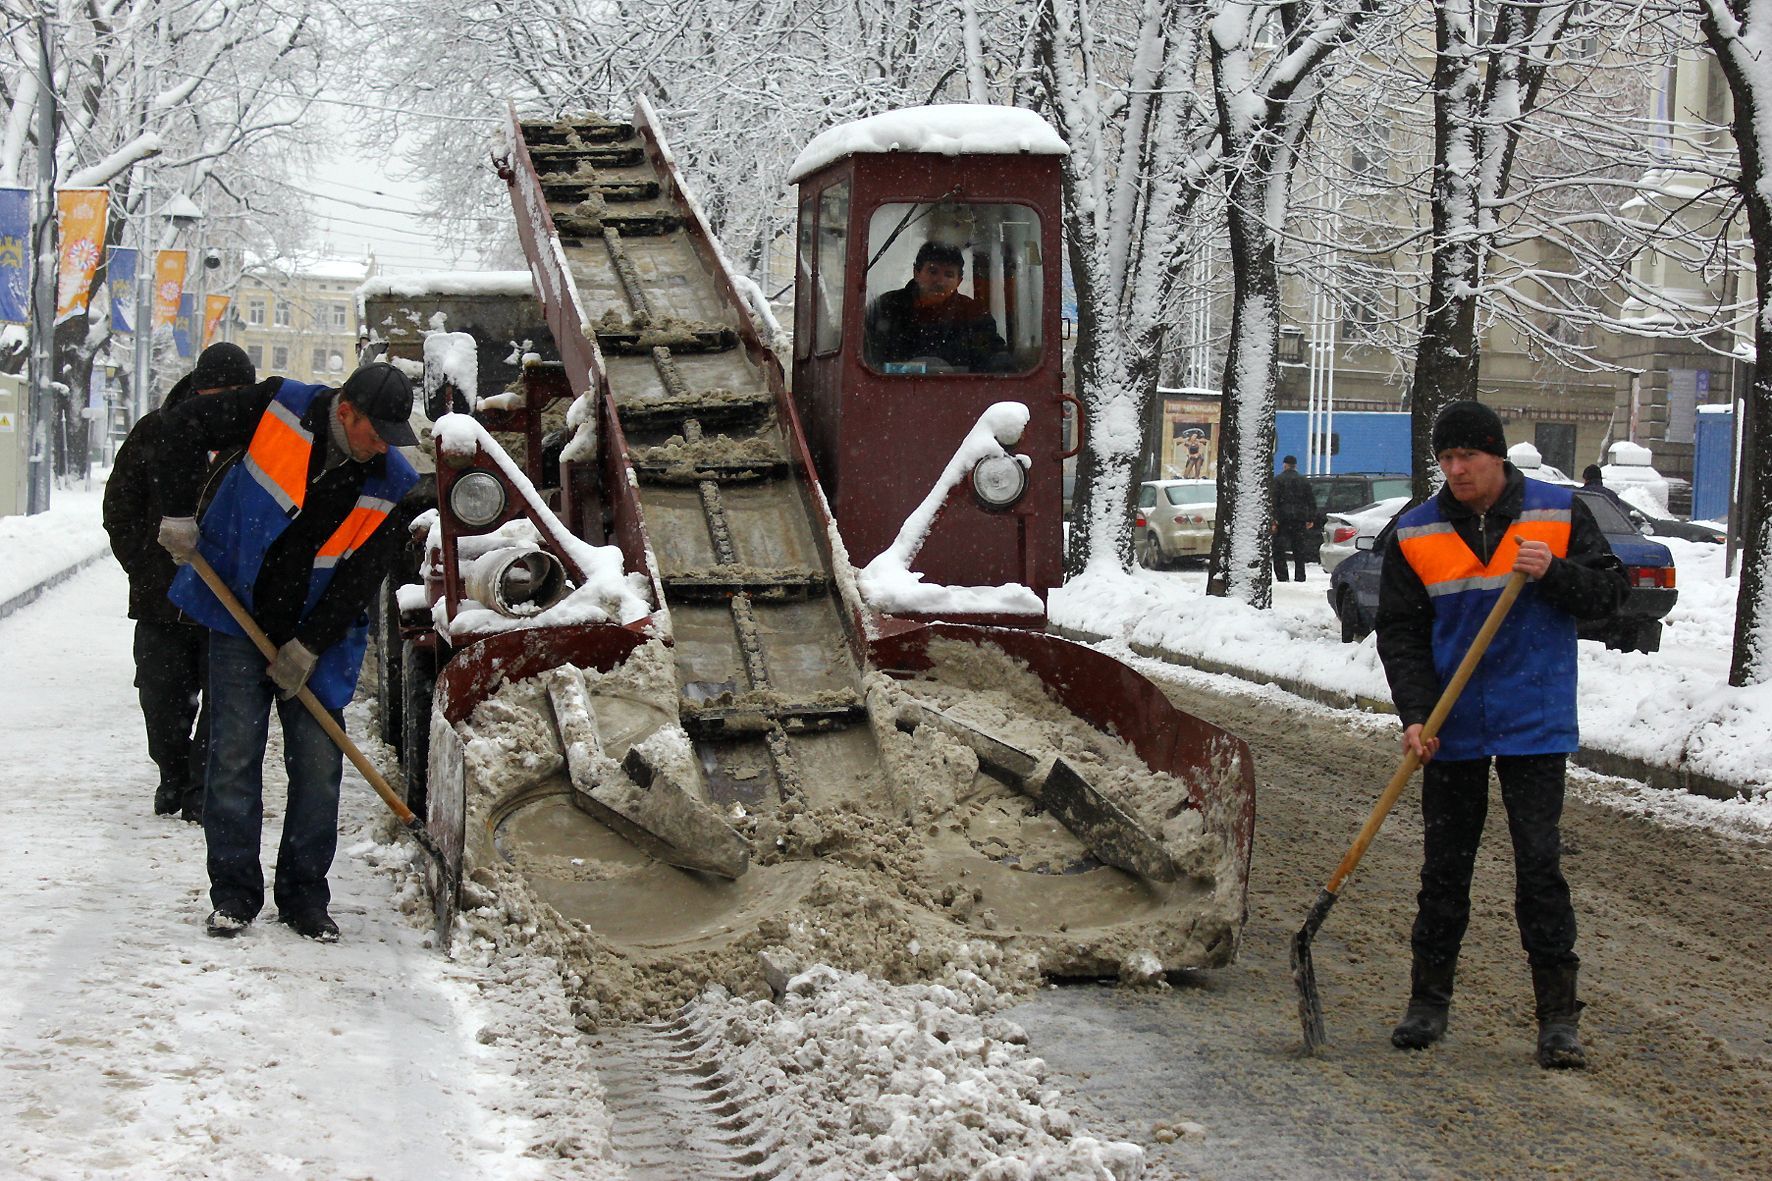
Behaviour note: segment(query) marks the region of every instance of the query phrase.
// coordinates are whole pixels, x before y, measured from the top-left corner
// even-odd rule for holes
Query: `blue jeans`
[[[342,752],[298,699],[278,700],[275,685],[266,677],[268,662],[250,640],[217,631],[210,633],[208,690],[211,709],[204,820],[212,907],[243,919],[255,918],[264,905],[264,884],[259,855],[263,813],[263,767],[271,707],[276,706],[284,738],[284,763],[288,778],[287,805],[276,864],[273,896],[279,912],[286,915],[325,910],[331,900],[327,875],[336,851]],[[332,715],[342,728],[342,711]]]

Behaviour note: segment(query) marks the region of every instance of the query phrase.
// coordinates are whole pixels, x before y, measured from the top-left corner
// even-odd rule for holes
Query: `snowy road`
[[[230,942],[209,939],[201,831],[150,812],[155,773],[147,760],[132,686],[123,576],[108,559],[0,624],[0,810],[0,856],[10,892],[0,922],[0,1155],[7,1177],[467,1178],[552,1176],[546,1158],[597,1152],[598,1145],[572,1142],[572,1117],[537,1124],[529,1114],[568,1078],[590,1074],[553,1030],[570,1029],[554,972],[541,972],[523,991],[423,950],[424,933],[400,911],[414,897],[406,847],[386,844],[379,800],[347,769],[342,851],[332,880],[343,942],[331,948],[306,942],[265,916],[245,936]],[[267,866],[280,822],[281,780],[273,764],[267,768]],[[598,1110],[594,1094],[582,1097],[588,1116]]]
[[[1246,737],[1255,751],[1261,792],[1249,924],[1240,962],[1160,991],[1052,988],[1009,1011],[1049,1073],[979,1036],[978,1018],[935,1011],[923,1048],[907,1060],[907,989],[836,979],[794,1013],[766,1002],[707,1005],[732,1077],[765,1084],[776,1106],[757,1109],[790,1137],[854,1138],[855,1091],[875,1057],[918,1081],[900,1102],[916,1129],[964,1119],[969,1098],[1025,1096],[1007,1110],[1039,1117],[1048,1085],[1081,1096],[1077,1129],[1143,1146],[1146,1177],[1757,1177],[1772,1174],[1772,980],[1768,976],[1772,851],[1759,810],[1578,777],[1567,817],[1594,1067],[1585,1073],[1547,1074],[1532,1065],[1529,984],[1511,921],[1511,875],[1497,831],[1485,843],[1450,1041],[1425,1055],[1398,1054],[1385,1038],[1401,1002],[1419,832],[1410,796],[1391,818],[1315,945],[1332,1046],[1321,1059],[1302,1061],[1285,944],[1391,768],[1394,723],[1146,663],[1183,706]],[[265,920],[233,943],[207,939],[200,833],[149,814],[154,776],[141,747],[120,573],[106,561],[1,623],[0,860],[13,891],[0,925],[0,1155],[8,1178],[597,1178],[626,1176],[599,1080],[628,1033],[577,1034],[555,965],[537,953],[449,961],[427,946],[409,849],[392,838],[373,793],[348,772],[335,907],[345,942],[318,947]],[[1073,1139],[1074,1164],[1038,1176],[1096,1178],[1103,1154]],[[967,1045],[994,1047],[990,1074],[939,1057]],[[645,1073],[609,1084],[628,1107],[647,1092]],[[280,785],[272,765],[268,833],[275,839]],[[810,1048],[823,1072],[793,1073]],[[803,1175],[873,1177],[879,1168]]]

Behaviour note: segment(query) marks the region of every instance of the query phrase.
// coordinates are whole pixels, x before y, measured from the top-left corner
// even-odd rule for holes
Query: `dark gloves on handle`
[[[176,565],[185,565],[189,563],[191,555],[196,552],[200,535],[198,523],[194,517],[162,517],[157,536],[158,542],[171,556]]]
[[[280,647],[268,670],[268,676],[278,686],[280,697],[287,699],[295,696],[305,684],[319,657],[299,641],[292,639]]]

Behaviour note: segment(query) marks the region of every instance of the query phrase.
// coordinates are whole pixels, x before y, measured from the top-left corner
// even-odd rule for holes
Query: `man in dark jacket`
[[[868,307],[865,317],[864,348],[866,362],[889,372],[900,371],[889,367],[931,358],[964,372],[1002,372],[1013,368],[1013,360],[988,308],[957,290],[964,277],[964,256],[958,247],[932,240],[925,242],[916,255],[912,280],[901,289],[885,292]]]
[[[289,794],[273,884],[279,920],[309,939],[336,942],[327,875],[336,850],[341,751],[295,696],[306,686],[342,728],[344,706],[352,697],[367,641],[366,608],[397,552],[400,524],[393,511],[419,476],[392,446],[413,446],[411,384],[397,368],[380,362],[358,368],[338,390],[274,378],[249,388],[188,402],[166,416],[159,486],[164,511],[159,540],[178,562],[199,551],[278,649],[270,665],[194,569],[179,571],[171,600],[209,629],[211,726],[204,819],[213,910],[206,926],[211,936],[232,937],[263,909],[264,885],[259,853],[262,818],[262,766],[273,704],[281,722]],[[206,452],[246,445],[199,524],[194,518]]]
[[[1305,582],[1305,532],[1316,523],[1317,509],[1313,491],[1308,482],[1296,469],[1296,456],[1288,455],[1283,458],[1283,470],[1274,480],[1274,511],[1273,562],[1277,581],[1287,581],[1286,556],[1290,550],[1297,582]]]
[[[129,578],[128,616],[136,621],[134,639],[135,683],[146,729],[149,754],[160,774],[153,808],[157,815],[181,814],[187,822],[201,821],[208,718],[199,705],[206,661],[207,631],[173,606],[167,597],[176,567],[156,538],[162,514],[155,479],[161,444],[161,414],[194,397],[255,384],[255,369],[242,348],[221,341],[204,350],[190,373],[173,386],[161,408],[142,415],[117,453],[103,498],[103,521],[113,553]],[[236,454],[224,453],[211,462],[204,489],[212,492],[219,475]]]
[[[1585,1066],[1578,1030],[1576,920],[1559,859],[1566,756],[1576,748],[1577,619],[1614,613],[1627,592],[1626,577],[1586,506],[1566,487],[1527,479],[1507,460],[1501,421],[1490,408],[1469,401],[1450,404],[1436,421],[1431,439],[1447,483],[1433,498],[1401,515],[1385,549],[1377,621],[1378,649],[1404,730],[1403,747],[1423,759],[1424,860],[1412,939],[1412,986],[1407,1012],[1391,1036],[1398,1048],[1423,1049],[1445,1035],[1457,957],[1470,915],[1469,888],[1489,799],[1489,768],[1493,759],[1512,836],[1516,879],[1515,911],[1536,990],[1538,1026],[1537,1059],[1545,1068]],[[1529,580],[1436,737],[1422,741],[1423,724],[1510,576],[1518,570]]]

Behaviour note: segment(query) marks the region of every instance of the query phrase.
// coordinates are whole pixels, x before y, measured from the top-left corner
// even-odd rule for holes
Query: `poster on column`
[[[108,190],[103,188],[71,188],[57,190],[58,224],[60,239],[56,323],[86,312],[92,284],[102,258],[108,212]]]
[[[173,338],[178,357],[185,358],[192,356],[193,350],[192,346],[196,323],[196,297],[190,293],[183,293],[179,299],[178,310],[173,323]]]
[[[205,296],[205,310],[202,337],[202,347],[206,348],[214,339],[228,308],[230,297],[226,295],[212,295]]]
[[[1158,393],[1162,428],[1158,442],[1159,478],[1216,479],[1222,399],[1217,391],[1192,388],[1159,388]]]
[[[27,261],[29,251],[31,191],[24,188],[0,187],[0,323],[25,324],[29,317],[29,269]]]
[[[137,251],[132,248],[111,248],[108,253],[106,276],[110,296],[112,332],[119,334],[132,334],[134,325],[136,298],[135,284]]]
[[[157,332],[172,325],[177,317],[186,272],[187,258],[186,252],[177,250],[163,250],[158,252],[155,270],[155,295],[152,331]]]

